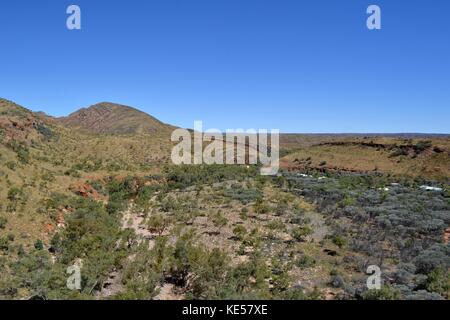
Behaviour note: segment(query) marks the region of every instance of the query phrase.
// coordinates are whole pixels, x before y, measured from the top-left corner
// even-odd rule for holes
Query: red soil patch
[[[102,196],[90,185],[86,183],[79,182],[71,186],[70,190],[76,194],[81,196],[85,198],[90,198],[96,200],[101,200]]]
[[[444,233],[444,240],[445,244],[448,244],[450,241],[450,227],[446,229]]]

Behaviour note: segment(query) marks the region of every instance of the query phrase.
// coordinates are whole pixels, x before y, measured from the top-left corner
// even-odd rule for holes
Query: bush
[[[252,166],[248,167],[243,165],[217,165],[188,165],[172,166],[165,168],[165,174],[169,187],[173,189],[182,189],[190,186],[204,184],[209,184],[231,180],[243,180],[244,178],[257,176],[258,170],[257,166]]]
[[[10,146],[17,155],[19,161],[24,164],[28,164],[29,162],[29,150],[27,146],[23,144],[16,141],[13,141],[10,145]]]
[[[281,220],[277,219],[278,220],[273,220],[266,224],[267,228],[268,228],[272,230],[285,230],[286,228],[285,224]]]
[[[240,224],[233,229],[233,233],[237,239],[242,240],[245,236],[247,232],[246,228]]]
[[[249,189],[244,189],[241,187],[237,187],[239,188],[233,188],[227,189],[223,192],[223,196],[232,198],[233,200],[237,200],[241,202],[243,204],[247,204],[261,198],[262,196],[261,192],[257,190]]]
[[[310,227],[306,226],[301,226],[303,227],[294,227],[291,232],[292,237],[298,241],[304,241],[307,236],[312,234],[313,232],[313,231]]]
[[[399,147],[395,147],[397,148],[394,148],[390,155],[390,157],[393,157],[404,156],[408,155],[408,152],[406,148]]]
[[[275,208],[276,215],[281,216],[287,212],[289,207],[287,203],[283,201],[279,201],[277,204],[276,209]]]
[[[426,150],[427,149],[432,147],[432,142],[428,140],[426,141],[419,141],[414,147],[416,153],[420,153]]]
[[[257,199],[253,207],[255,212],[255,213],[260,214],[265,214],[269,212],[270,208],[268,204],[263,200],[261,199]]]
[[[18,205],[20,202],[24,203],[25,201],[25,195],[22,188],[13,187],[8,191],[7,198],[10,202],[8,205],[7,210],[11,212],[16,210]]]
[[[0,251],[7,252],[9,249],[9,239],[5,236],[6,237],[1,237],[0,240]]]
[[[341,204],[343,207],[352,206],[356,204],[356,199],[347,195],[341,202]]]
[[[341,288],[345,287],[345,282],[341,275],[335,275],[331,277],[331,279],[330,284],[335,288]]]
[[[302,255],[299,259],[297,259],[295,263],[297,267],[302,268],[310,268],[315,266],[316,262],[316,260],[310,256],[306,255]]]
[[[43,124],[42,123],[38,123],[36,126],[36,130],[48,140],[52,139],[55,135],[51,129],[47,127]]]
[[[5,164],[7,168],[13,171],[15,170],[17,166],[16,162],[12,161],[9,161]]]
[[[165,231],[169,224],[169,220],[165,215],[161,214],[153,214],[155,215],[151,215],[148,219],[147,225],[150,231],[158,233],[160,237],[164,231]]]
[[[17,201],[21,200],[24,194],[22,189],[15,187],[10,188],[7,195],[7,199],[13,202],[17,202]]]
[[[347,241],[343,236],[339,235],[334,235],[332,238],[332,242],[340,248],[344,247],[347,243]]]
[[[426,282],[425,288],[430,292],[434,292],[446,297],[449,298],[450,292],[450,273],[442,268],[438,268],[429,273]]]
[[[407,298],[404,299],[409,300],[416,300],[414,301],[421,300],[428,300],[426,301],[433,300],[444,300],[444,298],[438,294],[436,293],[431,293],[424,290],[419,290],[405,297]]]
[[[37,250],[43,250],[44,246],[43,242],[41,241],[43,240],[38,239],[34,244],[34,248]]]
[[[5,227],[7,223],[7,219],[4,217],[0,217],[0,229],[5,229]]]
[[[213,215],[212,220],[215,226],[217,227],[221,227],[226,226],[228,222],[227,220],[220,211]]]
[[[30,161],[30,154],[28,150],[29,149],[19,149],[21,150],[17,151],[17,160],[18,158],[20,162],[24,164],[28,164]]]
[[[148,209],[148,203],[151,198],[157,190],[158,188],[155,186],[144,186],[139,189],[137,196],[135,200],[136,205],[144,209]]]
[[[414,262],[417,268],[417,273],[428,274],[435,270],[435,269],[442,268],[446,269],[450,268],[450,247],[438,244],[424,251],[418,256],[415,258]]]
[[[371,289],[364,292],[362,296],[364,300],[399,300],[401,295],[400,296],[400,291],[389,286],[385,285],[379,290],[375,289]]]

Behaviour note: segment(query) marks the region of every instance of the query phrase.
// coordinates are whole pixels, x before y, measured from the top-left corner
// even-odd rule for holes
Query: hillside
[[[22,245],[26,248],[32,246],[37,239],[48,240],[56,225],[58,213],[50,212],[46,209],[46,202],[56,194],[71,195],[79,193],[84,194],[86,190],[92,190],[91,184],[97,181],[103,181],[112,176],[118,177],[147,175],[160,172],[163,165],[168,163],[171,148],[168,131],[157,131],[149,134],[145,133],[121,136],[105,134],[93,134],[63,126],[61,122],[54,119],[32,111],[5,99],[0,99],[0,217],[8,216],[8,227],[4,231],[14,235],[17,243]]]
[[[450,179],[450,139],[445,137],[429,137],[425,136],[420,138],[406,139],[395,137],[329,137],[308,145],[304,144],[297,148],[294,147],[288,151],[286,156],[281,161],[281,166],[286,169],[293,170],[306,170],[310,169],[325,172],[331,171],[335,172],[344,171],[348,172],[371,173],[388,174],[413,178],[421,177],[429,179],[444,180]]]
[[[165,124],[153,117],[143,112],[131,107],[107,102],[103,102],[89,107],[90,108],[83,108],[73,113],[66,117],[58,118],[57,121],[63,125],[75,129],[80,129],[92,133],[117,134],[151,134],[172,131],[174,127]]]

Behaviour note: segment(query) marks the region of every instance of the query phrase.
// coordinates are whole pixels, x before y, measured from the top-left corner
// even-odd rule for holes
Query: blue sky
[[[131,0],[57,0],[1,1],[0,8],[0,96],[11,100],[37,111],[42,110],[53,115],[60,116],[101,101],[110,101],[134,106],[166,122],[185,127],[193,127],[193,120],[204,120],[204,128],[275,128],[285,132],[411,132],[450,133],[450,0],[412,0],[408,1],[356,0]],[[82,31],[69,31],[66,27],[66,8],[71,4],[80,5],[82,12]],[[382,12],[382,30],[372,32],[366,28],[366,8],[371,4],[380,5]]]

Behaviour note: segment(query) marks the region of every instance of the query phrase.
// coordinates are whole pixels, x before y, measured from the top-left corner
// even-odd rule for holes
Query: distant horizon
[[[428,136],[445,137],[450,136],[450,133],[421,132],[288,132],[280,131],[280,134],[287,135],[337,135],[360,136],[369,136],[369,137],[382,135],[386,136],[395,136],[399,137],[404,136]],[[39,113],[41,112],[51,117],[57,118],[61,118],[66,117],[82,109],[86,109],[92,106],[104,103],[109,103],[133,108],[157,119],[165,124],[174,125],[173,123],[163,121],[162,119],[157,118],[153,115],[146,112],[142,110],[137,107],[128,105],[122,103],[109,101],[105,101],[97,102],[88,106],[80,107],[64,115],[55,115],[47,113],[45,110],[34,110],[30,109],[26,106],[18,102],[4,97],[0,97],[2,99],[4,99],[26,108],[35,113]],[[249,128],[231,128],[220,129],[222,128],[217,128],[224,132],[228,129],[251,129]],[[183,127],[177,126],[181,128],[192,129],[191,127]],[[263,128],[266,129],[273,129],[271,128]]]

